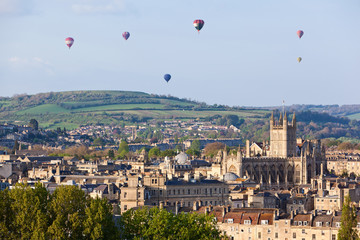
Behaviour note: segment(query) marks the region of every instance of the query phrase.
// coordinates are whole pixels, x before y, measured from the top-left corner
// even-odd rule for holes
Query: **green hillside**
[[[230,108],[226,106],[210,106],[205,104],[174,97],[154,95],[141,92],[119,91],[69,91],[71,92],[42,93],[34,95],[20,95],[10,98],[0,98],[0,122],[14,122],[27,124],[30,119],[34,118],[38,120],[41,128],[62,128],[73,129],[85,124],[93,124],[102,123],[106,124],[126,122],[136,122],[145,121],[153,119],[190,119],[211,117],[215,115],[222,116],[232,114],[244,118],[254,119],[263,117],[269,110],[254,110],[248,109]]]

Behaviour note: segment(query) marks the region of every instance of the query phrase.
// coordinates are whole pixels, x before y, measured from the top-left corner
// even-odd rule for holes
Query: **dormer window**
[[[261,220],[261,225],[268,225],[268,220]]]
[[[244,220],[244,224],[249,225],[251,224],[251,220]]]
[[[341,225],[341,223],[340,222],[336,222],[335,226],[338,227],[342,226]]]
[[[298,226],[302,226],[302,222],[300,220],[298,223]]]
[[[316,222],[316,227],[322,227],[322,222]]]
[[[297,221],[294,221],[294,226],[297,226]]]
[[[307,226],[307,221],[304,221],[303,224],[305,226]]]
[[[233,219],[227,219],[227,223],[233,223]]]

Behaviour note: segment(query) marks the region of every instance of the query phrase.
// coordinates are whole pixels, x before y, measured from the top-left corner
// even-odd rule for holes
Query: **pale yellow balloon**
[[[298,57],[297,60],[299,63],[303,60],[302,59],[301,57]]]

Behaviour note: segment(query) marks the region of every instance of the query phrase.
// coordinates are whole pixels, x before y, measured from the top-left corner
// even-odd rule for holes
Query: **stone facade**
[[[236,153],[227,154],[225,150],[219,152],[213,165],[214,170],[212,172],[213,176],[217,177],[226,173],[231,172],[241,177],[249,178],[260,184],[262,188],[267,189],[286,188],[298,185],[311,184],[311,178],[319,174],[321,164],[325,159],[325,153],[319,140],[307,141],[298,141],[296,138],[296,119],[294,115],[290,124],[285,113],[284,120],[281,115],[277,123],[272,115],[270,121],[270,143],[269,150],[263,152],[267,154],[259,156],[260,151],[256,151],[257,155],[252,155],[250,149],[250,145],[247,141],[245,157],[240,150]]]

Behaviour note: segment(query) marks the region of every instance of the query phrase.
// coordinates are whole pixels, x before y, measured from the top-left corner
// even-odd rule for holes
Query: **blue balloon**
[[[171,80],[171,75],[169,74],[165,74],[164,77],[165,81],[169,82],[170,78]]]

